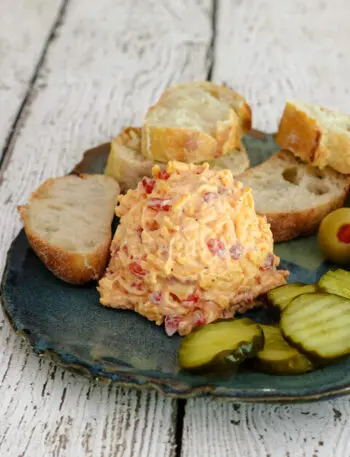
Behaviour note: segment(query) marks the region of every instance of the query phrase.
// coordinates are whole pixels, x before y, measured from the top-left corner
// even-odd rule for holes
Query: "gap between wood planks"
[[[207,80],[212,80],[213,68],[214,70],[215,62],[215,53],[216,39],[217,35],[216,30],[218,11],[219,6],[218,5],[219,0],[212,0],[212,9],[211,28],[211,32],[212,34],[209,48],[208,49],[208,61],[210,62],[207,75]]]
[[[215,66],[215,52],[217,33],[217,21],[219,5],[219,0],[212,0],[211,23],[211,37],[210,44],[208,48],[207,57],[209,64],[207,75],[207,80],[210,81],[212,80],[213,71]],[[175,438],[176,446],[176,450],[175,457],[181,457],[182,453],[182,445],[183,433],[184,419],[186,410],[187,400],[183,399],[177,401],[176,428],[176,434]]]
[[[51,29],[48,37],[45,43],[31,78],[29,82],[28,87],[13,123],[10,129],[3,149],[3,153],[0,157],[0,186],[2,182],[2,175],[10,159],[11,153],[11,146],[21,119],[25,108],[28,103],[42,66],[49,49],[50,45],[55,38],[57,29],[59,28],[63,21],[68,6],[69,0],[62,0],[62,3],[56,18]]]
[[[14,121],[11,127],[3,149],[3,153],[0,159],[0,186],[2,182],[2,175],[10,161],[11,156],[12,146],[26,107],[30,102],[31,96],[47,54],[51,44],[56,37],[57,31],[64,20],[67,10],[69,4],[69,0],[63,0],[56,18],[44,45],[25,94]],[[211,81],[215,62],[216,29],[218,6],[218,0],[212,0],[211,23],[211,39],[208,48],[207,57],[209,64],[207,75],[207,80]],[[177,401],[176,420],[176,437],[175,441],[177,444],[175,456],[181,457],[182,449],[183,428],[185,412],[187,401],[183,399]]]

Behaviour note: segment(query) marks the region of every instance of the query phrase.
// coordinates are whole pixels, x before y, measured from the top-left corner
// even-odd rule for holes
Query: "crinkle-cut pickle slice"
[[[247,318],[235,319],[222,320],[206,325],[199,327],[182,339],[179,351],[179,364],[182,369],[193,372],[212,373],[230,371],[234,371],[242,361],[248,358],[253,357],[263,348],[264,342],[264,337],[262,329],[259,325]]]
[[[337,295],[345,298],[350,299],[350,272],[346,271],[342,269],[339,269],[335,271],[329,270],[326,274],[322,276],[318,283],[319,287],[322,291]]]
[[[325,361],[331,361],[345,355],[350,354],[350,301],[342,297],[325,293],[313,293],[300,296],[294,299],[283,312],[280,324],[282,332],[285,338],[309,356]]]
[[[317,291],[316,285],[312,284],[307,285],[302,283],[293,283],[282,286],[276,288],[269,291],[267,295],[269,301],[273,306],[277,308],[282,312],[293,299],[298,296],[307,293],[311,293]]]
[[[265,340],[264,347],[257,355],[253,361],[253,365],[257,370],[278,375],[296,375],[305,373],[314,369],[313,363],[309,360],[307,356],[300,352],[285,340],[279,327],[270,325],[261,325],[264,335]]]

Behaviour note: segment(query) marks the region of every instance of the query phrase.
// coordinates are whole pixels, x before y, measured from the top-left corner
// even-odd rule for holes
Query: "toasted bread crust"
[[[278,132],[275,139],[278,145],[282,148],[289,150],[304,161],[320,168],[328,166],[343,174],[350,174],[350,135],[342,131],[323,129],[317,120],[298,108],[292,102],[287,102],[279,125]]]
[[[23,221],[25,231],[30,245],[35,252],[49,270],[58,278],[68,283],[75,284],[83,284],[93,280],[97,280],[103,275],[109,256],[109,251],[112,235],[111,230],[107,233],[105,239],[94,250],[85,252],[78,252],[68,251],[58,246],[43,239],[31,228],[29,219],[30,203],[17,207]],[[42,184],[36,191],[32,193],[30,200],[42,198],[47,189],[50,188],[55,180],[66,178],[62,177],[49,179]],[[119,193],[119,185],[111,178],[106,177],[106,179],[112,179],[116,186],[116,197]],[[89,176],[83,174],[79,176],[83,179]]]
[[[195,85],[231,106],[229,118],[223,122],[217,122],[215,132],[211,135],[202,131],[188,128],[159,126],[148,123],[147,118],[159,106],[167,106],[169,92],[187,86],[184,84],[179,84],[165,91],[156,105],[150,107],[143,122],[142,135],[142,154],[147,158],[159,161],[177,160],[196,163],[214,159],[241,147],[241,136],[251,128],[251,110],[244,98],[229,88],[208,82],[199,82]]]
[[[152,176],[152,168],[156,163],[155,161],[147,159],[141,154],[141,128],[137,127],[128,127],[123,129],[118,136],[112,139],[106,166],[104,172],[107,175],[114,178],[119,183],[122,193],[126,193],[130,189],[136,187],[139,181],[145,176]],[[134,153],[139,154],[140,156],[140,160],[134,159]],[[161,167],[165,167],[167,165],[162,163]]]
[[[310,236],[316,232],[323,218],[332,211],[343,206],[344,202],[349,191],[350,183],[348,187],[340,197],[317,207],[308,210],[297,212],[271,213],[264,213],[270,226],[273,236],[274,242],[281,242],[291,240],[299,236]]]
[[[332,134],[328,136],[327,141],[328,151],[329,149],[328,162],[329,166],[343,174],[350,174],[350,131],[348,135],[345,135],[340,132],[332,132]]]
[[[129,126],[122,129],[122,131],[115,137],[113,139],[117,144],[122,146],[131,147],[130,143],[131,143],[133,139],[135,144],[134,147],[135,149],[139,150],[141,141],[141,136],[142,132],[141,127],[139,127]]]
[[[328,214],[334,210],[342,207],[350,189],[350,176],[346,177],[338,175],[343,182],[344,186],[340,194],[332,197],[329,201],[307,209],[298,211],[288,211],[264,212],[260,211],[256,208],[257,213],[267,218],[272,232],[274,241],[279,242],[291,240],[299,236],[308,236],[314,234],[317,230],[323,218]],[[254,170],[263,169],[269,164],[271,164],[271,173],[274,173],[275,171],[272,165],[276,159],[281,159],[286,161],[286,168],[290,160],[291,152],[284,150],[280,150],[266,161],[255,167],[246,171],[237,177],[244,182],[244,178],[249,176]],[[294,158],[290,165],[292,168],[298,166],[298,161]],[[306,165],[299,162],[301,167]]]
[[[166,162],[170,160],[177,160],[189,163],[202,162],[208,160],[212,160],[236,149],[241,149],[241,144],[239,130],[236,125],[231,125],[219,131],[216,139],[200,131],[196,131],[187,129],[177,129],[165,127],[153,126],[145,124],[142,137],[142,150],[144,155],[148,158],[153,160]]]
[[[157,165],[162,169],[166,167],[166,163],[147,159],[141,154],[141,140],[142,142],[141,128],[135,127],[127,127],[116,137],[112,140],[106,167],[104,172],[118,181],[123,193],[132,188],[135,188],[140,180],[145,176],[152,177],[152,166]],[[212,168],[229,168],[234,175],[240,174],[249,167],[249,159],[245,147],[241,143],[239,152],[236,148],[222,158],[207,161]],[[160,148],[165,150],[170,160],[172,160],[172,146],[166,143],[166,137],[160,137],[161,144]],[[235,163],[231,158],[235,155],[237,159]],[[224,162],[220,165],[216,165],[218,161]],[[184,156],[183,161],[188,160]],[[237,166],[237,171],[233,166]]]
[[[86,253],[86,254],[70,252],[49,243],[39,237],[30,229],[28,221],[28,205],[17,207],[20,213],[24,224],[24,228],[29,242],[32,248],[49,270],[58,278],[68,283],[75,284],[83,284],[93,280],[99,279],[103,274],[109,255],[110,237],[92,253]]]

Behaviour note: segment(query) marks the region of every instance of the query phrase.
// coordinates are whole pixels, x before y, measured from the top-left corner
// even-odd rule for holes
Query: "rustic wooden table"
[[[84,149],[105,141],[118,133],[121,127],[140,122],[147,106],[169,85],[175,82],[209,78],[217,82],[226,82],[245,95],[253,107],[254,127],[274,132],[286,98],[300,98],[350,112],[350,4],[348,0],[321,1],[215,0],[0,0],[0,274],[4,267],[6,251],[21,225],[14,206],[26,201],[31,190],[48,177],[65,173],[79,160]],[[6,320],[0,314],[0,457],[126,457],[131,456],[236,457],[350,457],[350,397],[301,405],[234,404],[206,399],[193,399],[183,402],[167,399],[152,391],[142,392],[92,383],[59,368],[47,360],[38,358],[10,328]]]

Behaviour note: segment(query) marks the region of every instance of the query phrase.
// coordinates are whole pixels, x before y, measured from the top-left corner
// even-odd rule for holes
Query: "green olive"
[[[321,223],[318,236],[320,248],[328,259],[339,264],[350,264],[350,208],[343,208],[336,210],[326,216]]]

